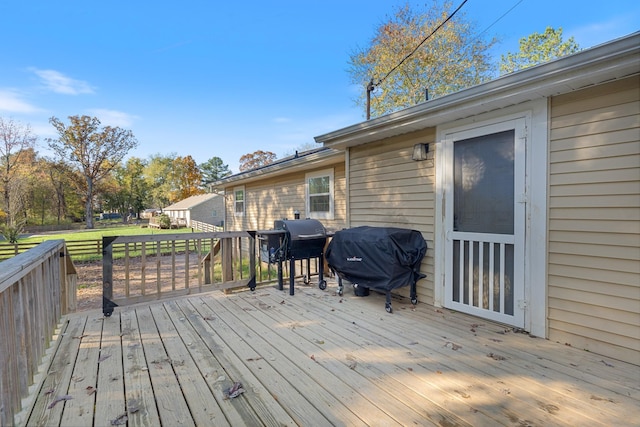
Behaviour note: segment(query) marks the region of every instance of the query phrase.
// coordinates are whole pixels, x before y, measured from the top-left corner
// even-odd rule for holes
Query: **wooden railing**
[[[103,238],[103,313],[107,316],[111,315],[115,307],[213,290],[229,290],[243,288],[255,289],[256,285],[277,282],[282,285],[284,276],[291,280],[290,273],[291,265],[288,261],[277,266],[264,261],[256,244],[256,231],[237,231],[178,234],[167,234],[107,237]],[[321,269],[315,260],[297,260],[295,270],[306,282]],[[113,258],[115,252],[125,255],[119,259]]]
[[[38,373],[38,368],[51,342],[55,330],[63,314],[75,307],[75,295],[76,271],[69,257],[63,240],[52,240],[40,244],[35,248],[0,263],[0,425],[7,426],[14,425],[14,418],[22,406],[22,399],[29,396],[29,387],[34,384],[42,373]]]
[[[108,237],[103,237],[103,313],[110,317],[114,307],[175,296],[217,289],[226,289],[247,286],[251,287],[255,280],[256,263],[255,232],[227,232],[147,235]],[[125,253],[124,258],[116,261],[113,256],[115,250]]]

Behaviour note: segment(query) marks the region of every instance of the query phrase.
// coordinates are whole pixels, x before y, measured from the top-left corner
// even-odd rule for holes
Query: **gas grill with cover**
[[[417,303],[416,281],[427,276],[420,273],[420,266],[427,249],[426,243],[420,231],[389,227],[375,227],[363,226],[337,231],[328,246],[325,254],[328,265],[338,275],[339,287],[338,294],[342,294],[342,279],[346,280],[359,287],[368,288],[386,293],[386,303],[385,308],[387,312],[392,313],[390,294],[392,290],[402,286],[410,285],[410,297],[413,304]]]

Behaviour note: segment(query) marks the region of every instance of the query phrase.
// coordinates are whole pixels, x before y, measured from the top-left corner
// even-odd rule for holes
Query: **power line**
[[[498,18],[480,33],[478,35],[472,42],[479,38],[479,37],[487,31],[492,27],[498,22],[501,20],[514,9],[521,3],[525,0],[520,0],[515,4],[510,8],[510,9],[505,12]]]

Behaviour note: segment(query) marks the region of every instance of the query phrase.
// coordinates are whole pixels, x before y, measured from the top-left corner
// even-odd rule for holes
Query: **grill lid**
[[[296,220],[276,220],[274,223],[274,228],[277,229],[287,230],[290,240],[301,240],[324,239],[326,238],[326,231],[323,225],[318,220],[312,219],[300,219]]]

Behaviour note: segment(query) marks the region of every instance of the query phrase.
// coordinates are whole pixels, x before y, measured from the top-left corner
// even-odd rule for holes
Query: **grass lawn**
[[[39,243],[47,240],[62,239],[69,241],[85,241],[100,240],[105,236],[145,235],[162,234],[192,233],[192,228],[168,229],[143,228],[139,226],[133,225],[131,226],[116,226],[108,228],[100,228],[89,230],[74,230],[33,235],[19,239],[19,243]]]

